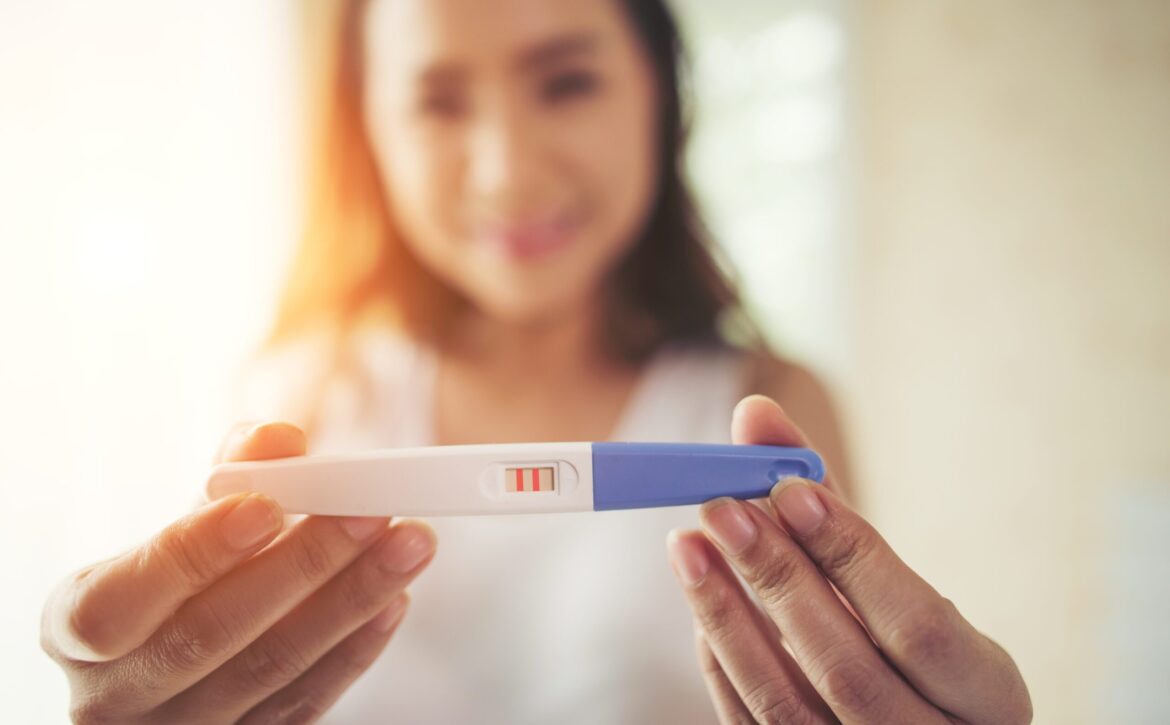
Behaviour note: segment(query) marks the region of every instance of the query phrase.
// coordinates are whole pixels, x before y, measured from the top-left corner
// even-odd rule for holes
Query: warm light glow
[[[267,331],[300,220],[302,102],[293,14],[298,6],[280,1],[160,4],[137,0],[90,4],[53,1],[0,6],[0,217],[3,227],[0,308],[5,343],[0,378],[0,477],[4,484],[0,545],[9,554],[6,577],[19,593],[0,602],[0,649],[7,653],[0,675],[23,686],[6,705],[7,720],[56,722],[64,713],[67,689],[58,669],[37,650],[37,623],[43,598],[66,573],[131,546],[188,509],[200,496],[201,478],[229,420],[228,397],[234,372]],[[831,366],[841,333],[826,299],[833,294],[838,229],[827,222],[836,204],[841,42],[836,25],[821,15],[773,17],[763,25],[702,18],[703,6],[685,9],[699,59],[700,113],[694,157],[697,186],[718,235],[744,274],[749,301],[788,349]],[[769,276],[774,269],[799,269],[780,286]],[[750,86],[719,86],[746,70]],[[761,183],[778,191],[760,197]]]
[[[300,117],[291,3],[151,3],[140,0],[96,4],[63,2],[7,3],[0,6],[0,213],[3,227],[0,273],[0,328],[4,337],[0,374],[0,480],[3,484],[0,531],[8,585],[0,611],[0,648],[7,653],[0,676],[19,685],[4,718],[16,722],[59,722],[65,717],[67,694],[64,678],[37,646],[39,607],[53,585],[70,571],[131,545],[191,507],[226,419],[225,402],[232,373],[268,325],[287,250],[295,231]]]

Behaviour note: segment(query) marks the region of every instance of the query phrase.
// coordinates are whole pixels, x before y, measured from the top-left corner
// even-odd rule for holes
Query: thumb
[[[767,445],[801,447],[813,449],[812,444],[798,426],[792,421],[778,404],[770,398],[762,395],[751,395],[741,400],[734,409],[731,428],[733,444]],[[824,482],[831,490],[837,491],[830,474],[826,471]]]
[[[215,458],[215,463],[234,461],[263,460],[305,455],[307,448],[306,436],[302,430],[293,424],[284,422],[273,422],[259,423],[252,422],[237,424],[228,432]]]

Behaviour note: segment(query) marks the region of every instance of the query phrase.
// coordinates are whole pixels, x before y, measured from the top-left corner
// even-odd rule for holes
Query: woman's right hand
[[[77,722],[308,721],[321,715],[380,654],[404,613],[408,599],[404,589],[434,555],[435,534],[421,522],[402,522],[390,527],[386,518],[307,517],[284,529],[282,512],[273,500],[258,494],[242,494],[213,502],[174,523],[135,550],[86,568],[65,580],[49,598],[42,617],[42,646],[68,674],[72,693],[71,716]],[[226,440],[219,460],[257,460],[305,454],[305,435],[292,425],[277,423],[237,428]]]

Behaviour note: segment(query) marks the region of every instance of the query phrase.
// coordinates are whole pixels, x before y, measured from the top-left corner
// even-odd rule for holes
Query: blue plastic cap
[[[723,496],[747,499],[767,497],[773,486],[784,477],[796,476],[819,482],[824,479],[824,464],[814,451],[803,448],[767,446],[658,443],[593,443],[593,494],[595,510],[607,510],[697,504]]]

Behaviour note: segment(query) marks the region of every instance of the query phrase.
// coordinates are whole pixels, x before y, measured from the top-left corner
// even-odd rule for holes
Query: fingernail
[[[239,550],[244,550],[252,547],[271,534],[278,528],[281,522],[281,517],[273,503],[267,498],[252,494],[246,497],[222,518],[220,524],[222,535],[229,545]]]
[[[406,596],[399,596],[395,601],[370,620],[369,624],[376,632],[386,633],[395,626],[405,613],[406,601]]]
[[[669,557],[676,575],[685,586],[692,587],[702,581],[709,568],[708,558],[700,543],[690,539],[682,539],[677,532],[672,530],[667,542]]]
[[[383,545],[382,552],[382,561],[385,567],[393,572],[403,574],[410,572],[434,550],[431,540],[424,532],[412,527],[404,527],[397,529]]]
[[[714,536],[720,547],[731,554],[739,554],[753,542],[757,535],[757,528],[740,502],[733,499],[719,499],[703,506],[700,513],[706,529]]]
[[[799,478],[783,480],[775,487],[771,495],[773,505],[786,526],[795,533],[801,535],[811,534],[820,526],[828,512],[811,486]]]
[[[340,521],[341,528],[352,538],[359,541],[367,538],[379,529],[385,526],[388,520],[383,517],[343,517]]]

